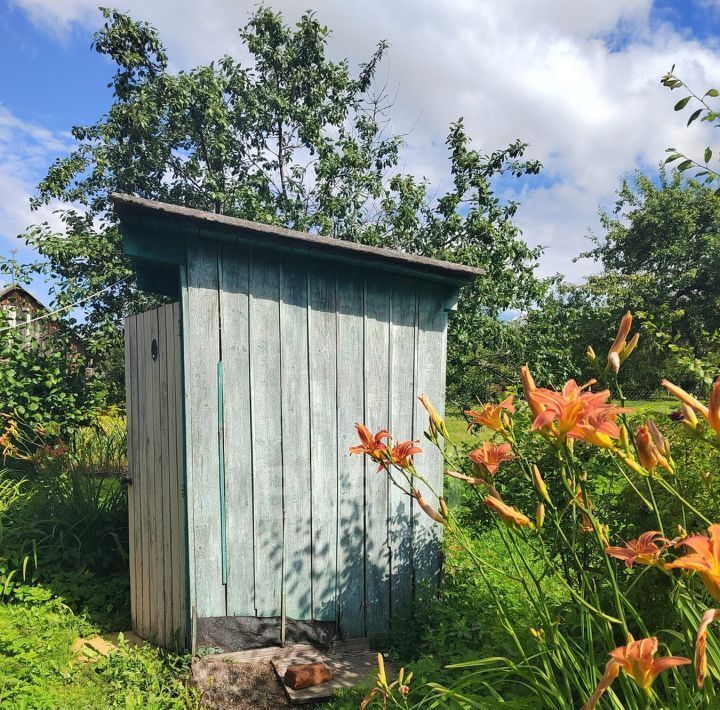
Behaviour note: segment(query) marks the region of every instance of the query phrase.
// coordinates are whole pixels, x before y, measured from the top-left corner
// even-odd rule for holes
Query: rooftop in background
[[[7,301],[15,291],[19,297],[33,303],[37,309],[47,311],[48,309],[43,303],[24,287],[17,283],[12,283],[8,285],[0,288],[0,302]]]
[[[184,237],[189,236],[256,246],[260,248],[309,256],[323,260],[369,266],[379,270],[412,275],[457,286],[471,282],[484,271],[469,266],[303,232],[127,195],[113,194],[111,199],[121,220],[125,252],[134,259],[137,270],[139,286],[144,289],[174,295],[175,266],[185,263],[186,251]]]

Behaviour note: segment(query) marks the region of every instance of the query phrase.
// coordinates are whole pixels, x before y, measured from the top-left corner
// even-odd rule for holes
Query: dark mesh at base
[[[239,651],[281,645],[281,617],[210,617],[197,619],[196,649],[205,648],[222,649],[223,652]],[[329,647],[336,636],[336,622],[304,621],[286,618],[286,644],[297,643],[308,643],[321,647]]]

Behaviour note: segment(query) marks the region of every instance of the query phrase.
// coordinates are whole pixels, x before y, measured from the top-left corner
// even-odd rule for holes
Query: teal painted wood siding
[[[125,319],[126,354],[126,384],[128,435],[129,556],[132,628],[139,635],[162,646],[178,648],[186,645],[187,606],[186,601],[186,516],[184,468],[184,446],[180,338],[180,309],[178,304],[172,304]]]
[[[198,240],[188,245],[187,270],[182,285],[183,357],[186,449],[190,603],[199,618],[230,616],[278,617],[284,607],[289,618],[337,621],[345,638],[383,633],[392,617],[408,605],[417,582],[437,574],[440,562],[439,534],[373,464],[347,452],[357,441],[354,423],[363,422],[373,429],[390,428],[399,439],[418,439],[425,450],[416,460],[438,491],[442,489],[442,461],[422,443],[427,417],[416,396],[425,392],[442,411],[444,389],[447,285],[424,280],[329,264],[252,247]],[[221,360],[223,375],[220,393],[217,372]],[[227,559],[227,576],[223,580],[222,555]]]

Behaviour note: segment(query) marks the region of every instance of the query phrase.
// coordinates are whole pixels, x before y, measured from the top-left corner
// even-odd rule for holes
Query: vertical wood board
[[[376,463],[366,458],[365,467],[365,521],[366,573],[366,629],[369,637],[382,632],[388,627],[390,594],[389,579],[388,512],[388,478],[384,471],[378,472]],[[365,424],[374,433],[389,426],[389,340],[390,288],[386,279],[374,274],[367,274],[365,304]]]
[[[416,354],[416,394],[426,394],[441,416],[444,416],[445,384],[444,380],[447,315],[444,310],[445,295],[443,288],[439,285],[420,283],[418,291],[418,324]],[[427,580],[436,580],[440,568],[441,536],[440,526],[429,518],[413,500],[413,566],[416,585]],[[430,485],[440,495],[443,487],[443,455],[428,441],[423,448],[423,454],[417,457],[417,465]],[[422,433],[428,429],[428,415],[420,402],[415,399],[415,438],[425,441]],[[437,509],[439,501],[426,485],[418,481],[417,487],[431,505]]]
[[[359,638],[365,636],[365,540],[364,461],[362,456],[350,454],[349,449],[358,443],[355,424],[365,421],[364,382],[364,275],[362,271],[347,269],[337,277],[337,378],[338,520],[337,565],[338,617],[343,638]]]
[[[308,290],[307,265],[305,259],[283,258],[281,285],[280,326],[281,359],[283,483],[284,508],[286,517],[284,543],[284,577],[286,613],[292,619],[307,619],[312,617],[312,558],[310,424],[310,398],[308,376]]]
[[[391,302],[390,365],[390,412],[389,429],[397,441],[413,440],[414,427],[415,357],[415,337],[417,313],[417,280],[398,278],[393,280]],[[391,614],[406,611],[412,598],[412,518],[410,497],[391,484],[389,488],[389,515],[388,540],[391,558]],[[397,479],[406,489],[409,485],[395,472]],[[426,448],[424,441],[418,443],[422,449]]]
[[[219,454],[217,365],[220,358],[219,327],[218,260],[217,245],[208,246],[207,242],[188,240],[187,293],[187,308],[184,312],[184,348],[185,384],[190,390],[191,413],[186,430],[191,440],[188,480],[193,489],[192,510],[194,547],[190,556],[194,579],[193,601],[200,617],[222,616],[226,614],[225,587],[222,582],[220,525]]]
[[[223,245],[221,257],[221,280],[220,301],[222,336],[224,427],[224,446],[225,466],[227,561],[227,615],[253,616],[255,612],[255,581],[254,568],[252,442],[250,410],[249,313],[248,297],[249,281],[249,251],[240,247]]]
[[[313,618],[326,621],[335,620],[336,614],[337,493],[336,334],[335,272],[326,266],[310,267],[308,274],[308,305],[310,413],[312,529],[312,576]]]
[[[252,426],[254,519],[255,569],[255,596],[256,614],[262,617],[279,616],[281,608],[283,516],[282,484],[281,395],[279,305],[280,267],[275,255],[255,250],[252,254],[250,276],[250,376]]]

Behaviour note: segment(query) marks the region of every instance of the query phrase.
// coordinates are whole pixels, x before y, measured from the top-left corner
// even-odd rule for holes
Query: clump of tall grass
[[[78,430],[68,442],[58,441],[40,443],[30,454],[15,462],[24,479],[23,495],[16,495],[5,511],[3,549],[9,565],[24,568],[24,577],[32,581],[53,570],[86,568],[92,571],[105,572],[121,567],[127,558],[127,496],[123,481],[127,468],[125,427],[123,419],[117,416],[96,417],[92,426]],[[21,485],[9,475],[15,490]]]

